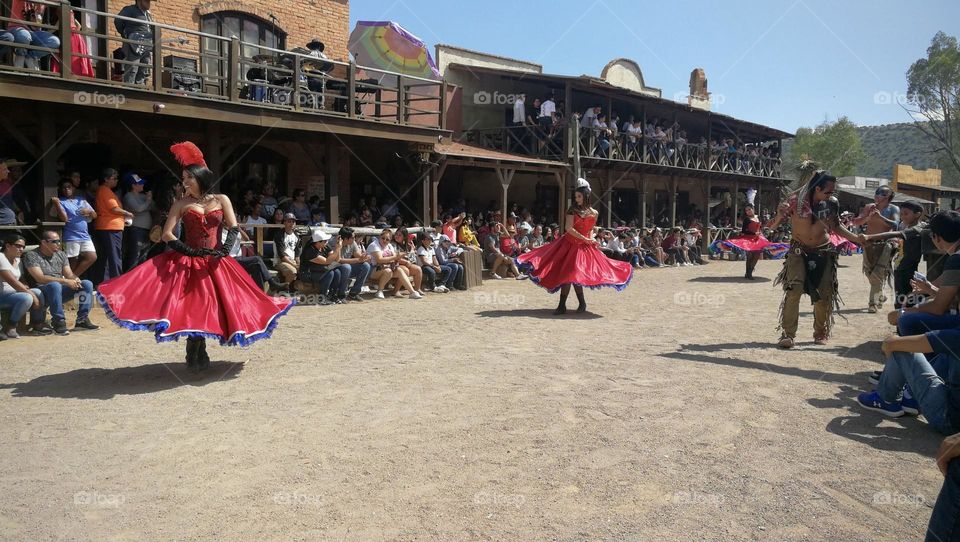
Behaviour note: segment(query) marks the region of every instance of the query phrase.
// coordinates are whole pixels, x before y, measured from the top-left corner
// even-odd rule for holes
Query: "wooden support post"
[[[404,78],[401,74],[398,78],[398,85],[396,97],[397,97],[397,124],[405,124],[406,119],[405,115],[406,107],[405,100],[406,102],[406,92]]]
[[[612,227],[612,188],[611,181],[612,172],[609,168],[606,171],[605,187],[606,205],[606,221],[605,225],[609,228]]]
[[[152,26],[153,34],[153,51],[152,55],[153,71],[152,75],[153,79],[153,88],[154,92],[162,92],[162,72],[163,68],[162,57],[162,32],[160,26]]]
[[[72,48],[72,37],[73,31],[72,26],[73,16],[72,7],[70,3],[66,1],[61,1],[60,6],[60,28],[61,50],[60,61],[61,77],[65,79],[73,79],[72,64],[73,53]]]
[[[302,104],[300,84],[302,73],[302,59],[294,54],[293,56],[294,64],[293,68],[292,97],[293,107],[296,112],[302,110]]]
[[[442,80],[440,88],[440,92],[439,111],[440,109],[439,127],[445,130],[447,125],[447,84],[445,80]]]
[[[733,224],[736,226],[739,214],[739,181],[734,181],[733,204],[733,218],[732,216]]]
[[[332,138],[328,137],[325,143],[326,166],[325,179],[325,199],[327,203],[328,210],[327,217],[328,223],[340,224],[339,209],[339,161],[340,155],[338,147],[330,142]]]
[[[515,169],[501,168],[497,167],[495,170],[500,181],[502,189],[501,200],[502,216],[505,221],[509,211],[508,206],[508,193],[509,185],[516,171]]]
[[[558,207],[557,211],[558,213],[557,224],[563,225],[564,218],[567,206],[565,191],[566,193],[565,173],[555,172],[554,175],[559,187],[558,202]]]
[[[40,160],[40,172],[43,190],[41,204],[38,208],[42,208],[48,199],[57,193],[57,186],[59,179],[57,168],[57,161],[59,157],[53,150],[56,140],[56,129],[54,117],[49,108],[42,108],[39,113],[40,127],[39,140],[40,148],[52,150],[37,158]]]
[[[646,227],[647,219],[647,199],[646,180],[641,176],[639,183],[640,196],[641,218],[641,227]]]
[[[710,221],[710,199],[712,184],[709,174],[706,179],[705,204],[705,208],[704,219],[701,225],[701,244],[703,253],[708,253],[709,249],[710,241],[709,227]]]
[[[421,221],[423,226],[425,227],[429,226],[432,212],[431,203],[431,188],[432,184],[431,179],[433,175],[433,166],[422,174],[419,181],[422,183],[422,198]]]
[[[229,43],[228,58],[229,58],[228,75],[228,95],[231,102],[239,102],[241,82],[241,73],[243,69],[241,65],[240,48],[240,41],[238,37],[233,37]]]
[[[671,211],[670,215],[671,219],[671,227],[675,227],[676,225],[678,186],[677,179],[675,175],[671,175],[671,185],[670,199]]]
[[[347,95],[347,105],[348,109],[347,113],[348,117],[352,118],[356,116],[356,112],[355,108],[356,104],[356,64],[351,61],[348,68]]]
[[[435,220],[439,219],[439,209],[438,192],[439,184],[445,174],[448,164],[447,160],[445,159],[440,164],[439,168],[434,173],[431,183],[431,220]]]
[[[564,143],[565,155],[568,159],[573,156],[573,145],[578,144],[579,138],[579,133],[571,133],[573,130],[565,130],[563,131],[565,139]],[[572,86],[568,80],[565,84],[565,92],[564,96],[565,104],[565,113],[567,119],[572,119],[575,112],[573,107]]]

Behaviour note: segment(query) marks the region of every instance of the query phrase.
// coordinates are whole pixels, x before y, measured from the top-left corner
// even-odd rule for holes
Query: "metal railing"
[[[393,124],[441,128],[445,103],[444,82],[421,78],[318,57],[306,49],[283,50],[241,40],[155,22],[134,19],[96,10],[72,6],[68,1],[37,0],[32,3],[42,6],[50,12],[59,12],[58,24],[42,24],[24,19],[18,14],[0,18],[7,25],[24,26],[58,35],[60,46],[52,48],[2,42],[13,50],[38,51],[50,61],[41,72],[8,64],[0,65],[0,71],[45,76],[56,76],[67,80],[96,82],[119,88],[134,89],[314,114],[364,119]],[[115,21],[147,26],[149,31],[120,37],[115,30]],[[104,32],[78,24],[74,14],[97,21]],[[141,50],[144,55],[129,59],[106,53],[117,49],[122,51]],[[75,60],[92,68],[77,73],[73,65]],[[94,41],[100,54],[93,54],[89,46]],[[74,37],[79,37],[82,47],[74,47]]]
[[[782,163],[779,157],[763,156],[758,146],[739,147],[733,152],[703,143],[690,143],[681,139],[653,138],[642,134],[612,133],[600,128],[579,128],[576,142],[582,160],[599,160],[624,161],[708,171],[774,178],[782,178]],[[505,152],[565,161],[573,156],[565,156],[566,140],[572,128],[560,124],[548,130],[535,126],[522,125],[503,127],[465,130],[460,138],[463,142]]]

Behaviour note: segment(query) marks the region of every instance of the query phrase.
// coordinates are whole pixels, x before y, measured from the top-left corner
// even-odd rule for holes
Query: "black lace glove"
[[[188,246],[178,239],[166,242],[168,247],[187,256],[204,256],[206,249],[196,249]]]
[[[216,249],[208,249],[209,255],[220,257],[225,257],[229,255],[231,249],[236,243],[240,232],[239,227],[236,226],[227,230],[227,235],[224,241],[220,247]]]

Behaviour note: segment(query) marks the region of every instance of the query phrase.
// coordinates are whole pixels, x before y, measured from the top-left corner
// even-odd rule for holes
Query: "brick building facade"
[[[325,54],[335,60],[348,61],[347,44],[349,33],[349,0],[269,0],[260,2],[248,0],[217,0],[209,1],[183,0],[160,0],[152,3],[151,10],[156,21],[186,29],[200,30],[203,16],[224,12],[237,12],[254,16],[267,24],[273,25],[270,15],[276,16],[276,29],[286,35],[286,48],[302,47],[314,37],[318,37],[326,45]],[[129,0],[108,0],[107,12],[116,13],[133,2]],[[116,36],[115,30],[111,28],[110,32]]]

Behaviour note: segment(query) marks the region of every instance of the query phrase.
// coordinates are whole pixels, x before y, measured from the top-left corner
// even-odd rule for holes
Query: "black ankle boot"
[[[206,344],[204,338],[200,338],[198,341],[199,345],[197,357],[197,363],[198,369],[202,371],[208,369],[210,365],[210,359],[206,351]]]
[[[198,370],[198,366],[199,342],[193,338],[187,338],[186,351],[186,361],[188,368],[191,372],[195,372]]]
[[[582,290],[578,290],[576,293],[578,301],[578,307],[576,313],[584,313],[586,310],[586,304],[584,295]]]

